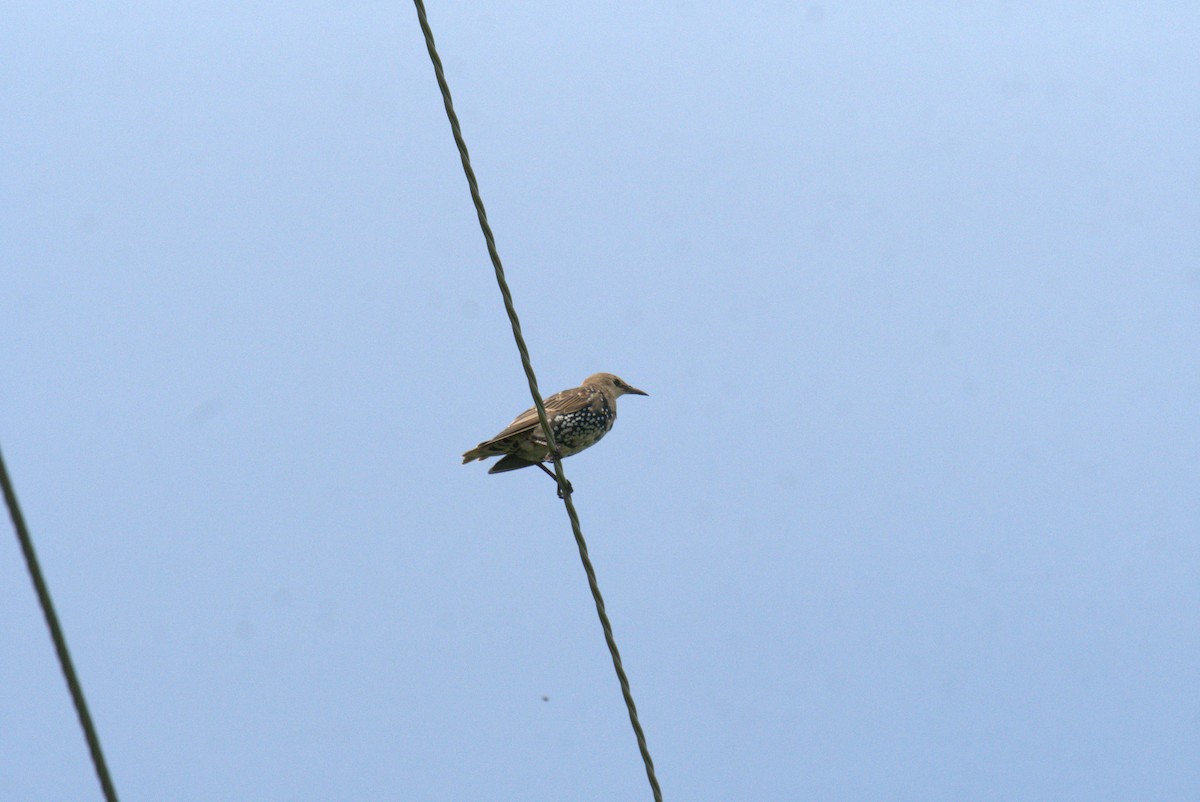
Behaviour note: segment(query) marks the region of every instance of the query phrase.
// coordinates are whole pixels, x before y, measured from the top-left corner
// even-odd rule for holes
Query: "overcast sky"
[[[542,387],[547,394],[608,370],[651,394],[622,398],[616,428],[600,445],[565,464],[667,800],[1176,800],[1200,798],[1200,46],[1200,9],[1173,3],[431,3],[430,14]],[[564,511],[547,477],[531,470],[492,476],[459,457],[531,403],[412,7],[404,3],[12,2],[0,33],[0,436],[122,797],[125,801],[642,800],[650,794]],[[22,802],[97,799],[100,793],[14,538],[0,556],[0,798]]]

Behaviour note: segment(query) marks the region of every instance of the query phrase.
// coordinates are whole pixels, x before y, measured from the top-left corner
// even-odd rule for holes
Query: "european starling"
[[[649,395],[609,373],[597,373],[584,380],[581,386],[555,394],[544,401],[547,418],[552,428],[556,444],[562,457],[573,455],[598,442],[612,427],[616,418],[616,398],[624,394]],[[463,463],[498,456],[502,457],[488,472],[496,473],[536,466],[557,480],[554,473],[542,463],[553,459],[537,416],[536,408],[531,408],[520,415],[506,428],[493,438],[480,444],[463,455]]]

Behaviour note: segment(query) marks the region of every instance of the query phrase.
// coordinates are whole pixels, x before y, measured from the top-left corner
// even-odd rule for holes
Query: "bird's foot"
[[[573,489],[570,482],[564,478],[562,485],[557,485],[557,492],[560,499],[564,498],[564,486],[565,488],[565,495],[569,495],[573,493]],[[544,463],[538,462],[537,466],[558,484],[558,477],[555,472],[546,467]]]

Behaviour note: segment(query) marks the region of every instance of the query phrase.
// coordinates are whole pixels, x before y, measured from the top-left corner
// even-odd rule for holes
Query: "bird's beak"
[[[644,396],[648,396],[649,394],[641,390],[628,385],[626,385],[625,393],[630,394],[635,394]]]

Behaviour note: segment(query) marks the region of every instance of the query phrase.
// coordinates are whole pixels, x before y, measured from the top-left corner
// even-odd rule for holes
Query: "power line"
[[[32,581],[53,642],[61,669],[67,683],[90,753],[92,762],[107,802],[117,802],[118,798],[105,761],[98,735],[91,718],[82,688],[72,662],[67,645],[34,549],[33,543],[17,499],[15,491],[2,455],[0,453],[0,482],[8,509],[25,558],[27,569]]]
[[[451,97],[450,91],[427,17],[423,0],[414,0],[419,22],[435,72],[447,115],[490,257],[542,430],[546,436],[560,490],[610,653],[655,801],[662,802],[662,794],[621,659],[572,499],[545,409],[495,242]]]

